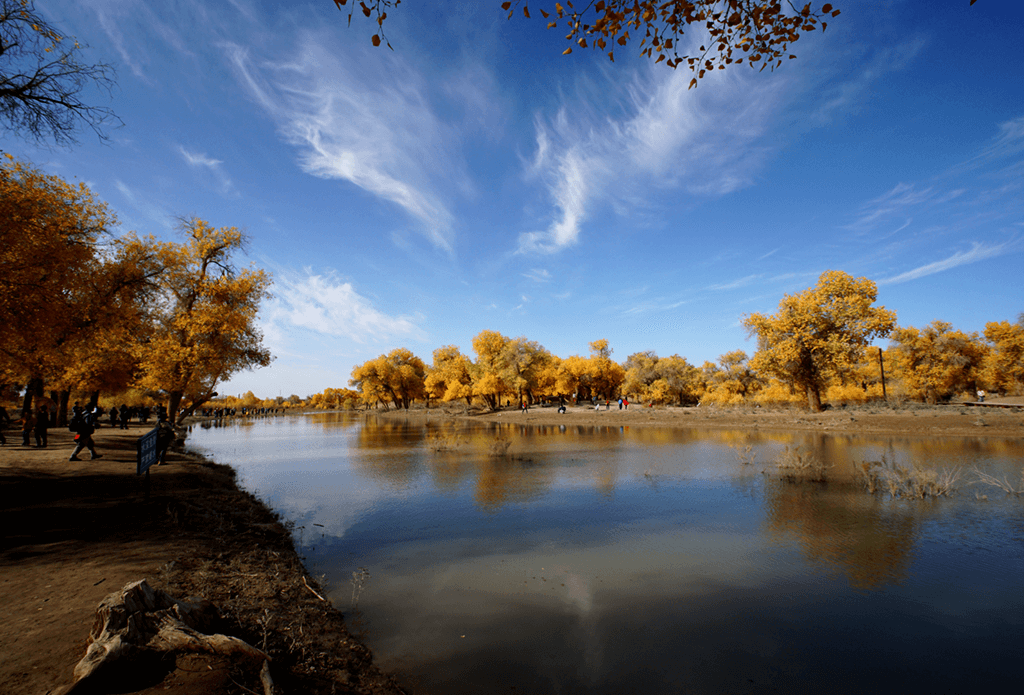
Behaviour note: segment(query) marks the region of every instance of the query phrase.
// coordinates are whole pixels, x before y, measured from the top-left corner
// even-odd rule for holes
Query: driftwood
[[[91,641],[84,656],[74,669],[74,682],[59,692],[65,695],[85,691],[98,678],[112,675],[118,668],[147,657],[187,653],[204,653],[231,658],[259,670],[266,695],[273,693],[273,685],[267,665],[271,658],[262,651],[237,638],[211,632],[219,617],[217,607],[205,600],[176,600],[164,591],[152,589],[144,579],[127,585],[120,590],[107,596],[99,605],[90,635]]]

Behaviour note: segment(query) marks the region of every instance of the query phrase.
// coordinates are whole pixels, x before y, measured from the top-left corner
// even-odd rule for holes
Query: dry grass
[[[935,470],[922,468],[914,464],[903,466],[883,456],[881,461],[865,462],[861,463],[861,470],[867,489],[870,493],[887,492],[894,498],[923,499],[930,497],[951,496],[955,491],[963,468]]]
[[[776,466],[783,478],[792,481],[827,482],[827,474],[830,467],[826,464],[813,452],[803,452],[799,446],[791,448],[787,446],[775,462]]]
[[[976,467],[972,471],[978,479],[974,482],[998,488],[1009,494],[1016,496],[1024,495],[1024,468],[1022,468],[1019,483],[1012,483],[1007,475],[1000,479],[988,473],[983,472]]]
[[[493,457],[502,457],[507,456],[512,443],[510,438],[503,436],[498,436],[489,446],[489,455]]]
[[[752,446],[748,445],[741,449],[738,445],[732,447],[736,452],[738,458],[741,464],[746,465],[753,465],[756,461],[757,454],[752,450]]]
[[[428,445],[430,449],[436,452],[453,451],[460,449],[465,444],[465,439],[461,435],[449,433],[437,432],[432,432],[428,438]]]

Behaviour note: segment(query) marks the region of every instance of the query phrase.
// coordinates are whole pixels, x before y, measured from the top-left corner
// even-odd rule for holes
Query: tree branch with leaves
[[[760,70],[779,68],[785,60],[797,58],[789,49],[803,34],[828,28],[827,20],[839,15],[840,11],[827,2],[817,11],[810,2],[800,7],[787,0],[621,0],[590,0],[577,6],[569,0],[555,3],[552,11],[538,10],[550,29],[563,28],[568,45],[562,55],[570,55],[576,47],[603,51],[614,63],[614,51],[639,41],[640,55],[674,68],[684,65],[694,74],[690,87],[714,70],[745,63]],[[390,45],[382,32],[388,9],[399,5],[401,0],[375,0],[358,3],[363,16],[374,18],[378,28],[371,40],[374,46]],[[526,19],[532,18],[527,0],[506,0],[500,4],[510,20],[520,9]],[[697,49],[680,54],[687,31],[702,31],[706,37]],[[354,0],[347,15],[350,25],[356,4]],[[349,0],[333,0],[340,10]]]

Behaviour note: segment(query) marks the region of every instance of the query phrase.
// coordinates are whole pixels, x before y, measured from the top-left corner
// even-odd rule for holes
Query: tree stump
[[[204,653],[228,658],[259,674],[266,695],[273,693],[273,684],[267,667],[270,657],[262,651],[237,638],[211,632],[219,618],[219,611],[211,602],[200,599],[177,600],[162,590],[155,590],[144,580],[128,584],[119,591],[108,595],[99,605],[90,635],[91,641],[84,656],[74,669],[74,682],[60,691],[61,695],[83,692],[100,679],[116,678],[119,671],[137,667],[140,662],[191,653]]]

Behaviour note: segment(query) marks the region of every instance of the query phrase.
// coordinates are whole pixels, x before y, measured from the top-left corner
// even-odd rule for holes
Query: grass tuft
[[[1006,475],[1001,479],[984,472],[975,467],[972,471],[975,475],[977,479],[975,482],[1001,489],[1008,494],[1016,496],[1024,495],[1024,467],[1021,470],[1020,482],[1016,484],[1011,482]]]
[[[882,456],[881,461],[863,462],[861,468],[863,479],[869,492],[873,494],[877,492],[888,493],[894,498],[915,499],[924,499],[928,497],[950,496],[954,493],[962,471],[961,467],[936,470],[922,468],[914,464],[903,466]]]
[[[741,464],[746,465],[753,465],[756,461],[757,454],[752,450],[752,446],[748,445],[741,449],[737,446],[732,447],[736,452],[738,458]]]
[[[803,452],[799,446],[792,448],[787,446],[775,462],[776,466],[783,478],[792,482],[800,481],[821,482],[827,482],[827,474],[830,467],[826,464],[813,452]]]
[[[493,457],[502,457],[507,456],[512,443],[510,438],[503,436],[498,436],[489,446],[489,455]]]

